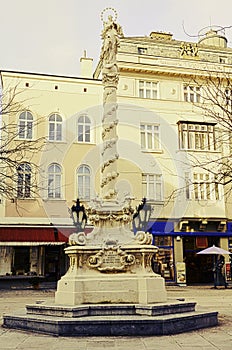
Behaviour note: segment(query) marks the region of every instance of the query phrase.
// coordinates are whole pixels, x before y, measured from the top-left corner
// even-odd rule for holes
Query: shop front
[[[153,244],[159,248],[159,251],[155,258],[153,265],[154,271],[160,274],[164,277],[166,282],[174,282],[181,285],[202,284],[212,284],[214,280],[213,269],[213,255],[199,255],[197,253],[204,249],[214,245],[232,251],[232,224],[221,225],[221,221],[216,221],[208,222],[204,226],[204,231],[194,230],[194,228],[202,227],[201,222],[193,222],[187,221],[189,227],[184,227],[183,222],[157,221],[149,224],[149,231],[153,236]],[[230,278],[229,267],[231,271],[232,261],[228,255],[226,261],[227,277]],[[177,230],[181,227],[183,230]]]
[[[174,224],[171,222],[157,221],[149,225],[150,227],[148,231],[153,235],[153,244],[159,248],[159,253],[154,257],[153,266],[153,270],[164,278],[166,282],[175,282],[175,271],[174,248]]]
[[[214,261],[214,256],[209,254],[210,255],[198,255],[197,253],[204,249],[209,247],[213,245],[220,246],[220,236],[216,235],[212,235],[212,233],[208,236],[196,236],[197,233],[195,233],[194,236],[183,236],[182,241],[183,239],[183,248],[184,260],[186,267],[186,280],[187,284],[192,284],[213,283],[214,279],[213,269]]]
[[[14,279],[28,279],[34,276],[40,276],[49,280],[57,280],[64,274],[67,268],[66,258],[64,253],[64,249],[68,241],[68,237],[73,228],[59,230],[53,227],[0,227],[0,281]]]

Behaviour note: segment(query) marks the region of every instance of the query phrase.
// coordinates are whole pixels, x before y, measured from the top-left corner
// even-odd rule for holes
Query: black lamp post
[[[148,223],[151,215],[151,205],[147,203],[146,198],[143,198],[141,204],[139,204],[134,215],[133,216],[133,232],[142,231],[146,232]]]
[[[84,206],[80,204],[80,201],[77,197],[76,204],[71,207],[71,216],[73,220],[73,222],[76,228],[77,232],[80,232],[84,230],[87,221],[87,217]]]

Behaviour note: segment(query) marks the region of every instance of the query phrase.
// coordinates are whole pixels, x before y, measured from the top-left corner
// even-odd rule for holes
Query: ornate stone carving
[[[95,209],[93,208],[89,208],[88,211],[88,219],[90,223],[94,225],[99,226],[99,222],[101,225],[105,225],[106,222],[111,222],[126,224],[130,223],[132,220],[132,215],[134,211],[130,205],[125,206],[118,212],[107,212],[101,211],[101,207]]]
[[[108,159],[110,160],[105,161],[101,167],[101,172],[103,172],[106,167],[107,167],[112,163],[116,161],[119,157],[118,153],[117,155],[116,153],[113,157],[112,155],[112,158]]]
[[[115,125],[116,127],[118,123],[118,120],[114,120],[114,121],[110,123],[108,125],[104,125],[103,127],[102,136],[103,140],[108,132],[109,133],[114,127],[115,129]],[[111,139],[109,140],[105,141],[107,142],[110,141],[111,143]]]
[[[119,272],[124,271],[128,268],[126,267],[135,263],[135,256],[132,254],[128,254],[123,251],[119,246],[111,246],[107,247],[107,246],[102,249],[96,254],[89,257],[88,261],[88,265],[92,268],[95,268],[103,272],[111,271],[109,272],[115,271]]]
[[[114,171],[110,173],[107,173],[107,176],[102,178],[101,184],[101,188],[102,187],[107,184],[112,180],[118,177],[119,175],[120,174]]]
[[[198,48],[196,43],[190,44],[192,43],[186,43],[182,42],[181,44],[180,53],[181,56],[189,56],[194,57],[198,56]]]
[[[80,232],[78,233],[74,233],[69,236],[69,245],[85,245],[87,241],[86,236],[84,232]]]
[[[113,138],[105,143],[103,147],[103,149],[102,156],[106,150],[113,147],[116,143],[118,139],[116,136],[115,138]]]
[[[152,244],[152,235],[143,231],[138,231],[135,237],[135,241],[136,240],[138,244],[144,245],[148,245]]]

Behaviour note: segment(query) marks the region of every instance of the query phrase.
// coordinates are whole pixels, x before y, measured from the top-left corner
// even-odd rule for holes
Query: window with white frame
[[[184,101],[186,102],[199,103],[201,99],[200,97],[201,93],[201,90],[199,86],[193,85],[185,84],[183,85],[184,95]]]
[[[143,174],[142,177],[142,187],[143,197],[144,197],[148,200],[158,201],[162,201],[163,199],[163,192],[162,175],[160,174]]]
[[[90,168],[86,165],[82,165],[78,168],[77,173],[77,182],[78,198],[81,200],[89,201],[90,199],[90,179],[91,173]]]
[[[32,139],[33,135],[32,133],[33,127],[33,114],[28,111],[23,111],[19,116],[19,121],[18,126],[19,128],[18,133],[18,137],[21,139]]]
[[[78,142],[82,142],[87,143],[91,142],[91,121],[89,117],[85,114],[78,117],[77,125],[78,141]]]
[[[180,149],[189,150],[194,150],[215,151],[216,149],[216,132],[214,124],[200,123],[178,122],[179,134],[179,145]]]
[[[229,109],[231,112],[232,104],[232,89],[230,88],[226,88],[225,91],[225,103],[226,105]]]
[[[31,196],[31,181],[32,175],[31,168],[30,164],[26,163],[21,163],[17,168],[17,198],[30,198]]]
[[[61,141],[62,139],[62,118],[59,114],[53,113],[49,118],[49,141]]]
[[[201,200],[220,200],[221,198],[221,185],[218,183],[216,175],[209,173],[193,173],[192,182],[190,179],[190,175],[187,173],[185,173],[186,195],[186,199]]]
[[[62,174],[62,170],[60,165],[56,163],[53,163],[48,166],[48,198],[51,198],[56,199],[61,198],[61,184]]]
[[[184,176],[185,184],[185,191],[186,199],[191,199],[190,191],[191,187],[191,185],[190,174],[187,172],[185,172],[185,178]]]
[[[141,147],[144,150],[160,150],[160,126],[156,124],[141,124],[140,127]]]
[[[156,82],[141,80],[139,80],[139,96],[140,98],[151,99],[157,99],[158,97],[158,83]]]

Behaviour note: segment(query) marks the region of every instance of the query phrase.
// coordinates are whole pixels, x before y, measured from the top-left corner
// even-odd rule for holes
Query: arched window
[[[49,140],[52,141],[61,141],[62,139],[62,117],[58,114],[54,113],[56,114],[52,114],[49,118]]]
[[[62,175],[61,166],[55,163],[53,163],[49,165],[48,170],[48,198],[61,198],[61,177]]]
[[[86,114],[79,116],[77,124],[78,142],[84,142],[89,143],[91,139],[90,134],[91,123],[90,119]]]
[[[79,167],[77,171],[77,183],[78,193],[78,197],[80,200],[84,200],[89,201],[90,199],[90,169],[88,166],[84,165],[83,165]]]
[[[17,169],[17,176],[18,174],[17,181],[17,197],[20,198],[29,198],[31,195],[31,166],[27,163],[23,163],[19,165]]]
[[[19,122],[18,126],[19,128],[18,132],[20,140],[21,139],[32,139],[33,117],[33,116],[29,111],[25,111],[21,113],[19,117]]]

